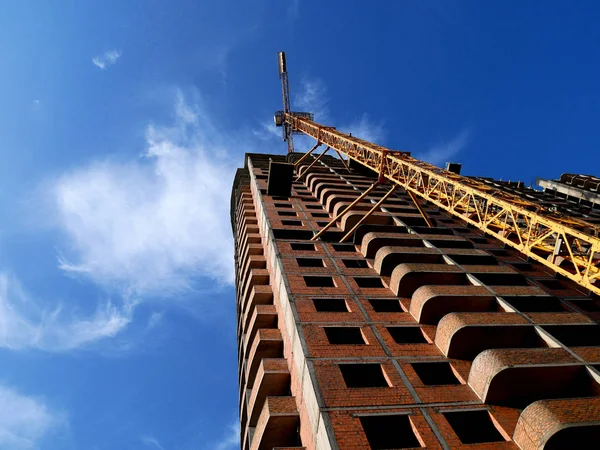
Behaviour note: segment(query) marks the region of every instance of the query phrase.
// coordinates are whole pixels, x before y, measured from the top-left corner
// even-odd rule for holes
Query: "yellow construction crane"
[[[294,152],[293,134],[305,134],[316,139],[315,145],[302,157],[313,156],[314,160],[309,169],[303,171],[302,176],[330,149],[378,173],[378,180],[354,202],[315,235],[314,240],[318,237],[378,185],[389,181],[393,188],[365,215],[364,219],[390,195],[397,186],[404,188],[411,197],[418,196],[516,249],[523,254],[595,293],[600,295],[600,230],[597,226],[576,218],[564,215],[543,206],[489,186],[477,180],[458,175],[412,157],[406,152],[394,151],[316,123],[312,114],[304,112],[291,112],[289,86],[285,53],[281,51],[278,55],[279,63],[279,74],[282,84],[284,110],[275,113],[275,124],[283,127],[283,138],[288,144],[288,152]],[[315,158],[313,152],[323,144],[327,149]],[[343,239],[347,239],[355,227]]]

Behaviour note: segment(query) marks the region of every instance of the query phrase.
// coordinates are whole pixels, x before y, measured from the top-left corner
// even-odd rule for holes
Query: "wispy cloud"
[[[300,83],[300,87],[296,94],[292,94],[292,106],[294,110],[310,112],[314,114],[317,122],[327,125],[334,125],[330,116],[328,91],[324,81],[317,79],[304,78]],[[386,135],[383,123],[371,119],[368,114],[361,114],[348,123],[336,123],[337,128],[344,132],[371,142],[382,143]],[[281,138],[281,131],[271,121],[260,123],[258,128],[253,131],[254,135],[264,141]],[[305,151],[312,147],[314,140],[305,136],[296,136],[294,140],[297,151]]]
[[[233,450],[240,447],[240,426],[237,420],[230,425],[223,436],[221,440],[212,447],[216,450]]]
[[[141,442],[147,446],[151,448],[157,449],[160,450],[165,450],[165,449],[158,440],[158,439],[153,436],[149,435],[144,435],[140,437]]]
[[[367,141],[377,143],[381,143],[385,136],[385,133],[383,123],[374,122],[370,120],[367,114],[363,114],[362,116],[350,124],[346,126],[341,127],[341,130],[347,133],[351,133],[354,136]]]
[[[67,420],[64,414],[50,408],[43,400],[25,395],[6,385],[0,385],[0,448],[8,450],[29,450],[42,448],[41,444],[44,438],[67,425]]]
[[[122,53],[120,50],[113,49],[107,51],[102,54],[92,58],[92,63],[101,69],[106,69],[117,62],[117,60],[121,57]]]
[[[262,141],[270,140],[274,138],[282,139],[282,133],[281,128],[277,128],[273,120],[267,120],[269,121],[264,121],[259,124],[258,128],[252,130],[253,135],[257,138]]]
[[[304,78],[301,82],[301,87],[297,94],[292,95],[292,107],[300,111],[312,112],[315,116],[315,120],[327,120],[329,117],[329,111],[328,107],[329,99],[326,86],[320,79],[310,79]]]
[[[463,150],[468,145],[470,137],[470,131],[466,128],[453,138],[448,141],[439,143],[424,152],[416,152],[414,156],[417,158],[438,166],[443,165]]]
[[[130,303],[120,307],[115,306],[109,301],[100,305],[94,313],[88,316],[80,316],[66,311],[59,305],[50,308],[44,307],[23,289],[18,280],[5,273],[0,272],[0,348],[7,348],[12,350],[35,349],[59,352],[84,347],[105,338],[113,337],[120,333],[131,322],[134,304]]]
[[[130,296],[159,294],[164,297],[192,288],[197,277],[207,277],[222,284],[233,283],[233,244],[229,224],[229,207],[231,187],[236,167],[241,163],[240,154],[234,162],[228,156],[236,146],[213,126],[206,112],[200,106],[187,104],[182,93],[178,91],[173,124],[169,126],[149,125],[146,131],[146,149],[139,159],[125,163],[107,160],[94,162],[65,174],[55,181],[52,192],[58,224],[67,239],[67,249],[58,260],[64,272],[86,276],[101,284],[117,288]]]
[[[290,20],[294,20],[299,17],[300,9],[300,0],[290,0],[286,3],[288,3],[287,15]]]

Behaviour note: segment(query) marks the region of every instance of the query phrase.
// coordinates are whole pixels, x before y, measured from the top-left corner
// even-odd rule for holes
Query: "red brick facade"
[[[391,448],[470,449],[525,449],[596,448],[600,432],[600,303],[569,280],[559,280],[537,263],[525,261],[520,254],[429,205],[422,205],[434,226],[429,228],[408,196],[399,189],[358,229],[348,244],[339,244],[340,239],[389,188],[378,187],[316,242],[309,239],[375,181],[372,174],[346,169],[339,160],[327,156],[293,185],[291,197],[267,196],[269,158],[285,163],[285,156],[248,154],[244,168],[238,171],[232,196],[232,221],[236,248],[241,440],[242,450],[301,449],[387,449]]]

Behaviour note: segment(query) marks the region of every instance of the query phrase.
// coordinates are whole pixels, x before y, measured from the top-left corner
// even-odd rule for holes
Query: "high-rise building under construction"
[[[284,88],[284,110],[275,116],[291,151],[286,155],[246,154],[244,168],[238,170],[232,191],[231,216],[236,252],[237,315],[239,358],[241,448],[245,450],[298,449],[400,449],[404,448],[535,449],[597,448],[600,436],[600,335],[599,266],[600,180],[590,176],[564,175],[558,180],[538,180],[545,190],[534,190],[520,183],[460,176],[455,165],[444,170],[315,123],[309,113],[295,113],[289,110],[285,56],[280,54],[280,73]],[[302,132],[316,138],[315,147],[306,153],[293,153],[292,133]]]

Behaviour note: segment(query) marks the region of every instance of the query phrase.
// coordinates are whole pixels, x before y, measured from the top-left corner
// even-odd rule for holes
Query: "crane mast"
[[[283,129],[283,140],[288,144],[288,153],[293,153],[294,151],[293,135],[298,133],[285,119],[286,114],[292,114],[297,117],[304,117],[311,120],[314,120],[314,115],[306,112],[291,112],[291,101],[285,52],[278,52],[278,58],[279,76],[282,84],[283,110],[277,111],[274,118],[276,126],[281,126]]]
[[[313,114],[291,112],[285,53],[281,52],[279,56],[285,110],[276,112],[275,119],[276,125],[283,127],[283,135],[288,144],[288,152],[294,152],[292,134],[303,134],[316,138],[316,144],[309,153],[322,144],[379,174],[376,184],[389,183],[403,188],[412,196],[417,196],[470,224],[517,250],[527,257],[572,280],[595,294],[600,295],[600,228],[583,220],[562,214],[551,209],[489,186],[475,179],[464,177],[411,157],[409,153],[391,150],[314,122]],[[322,231],[333,225],[339,217],[335,217]]]

